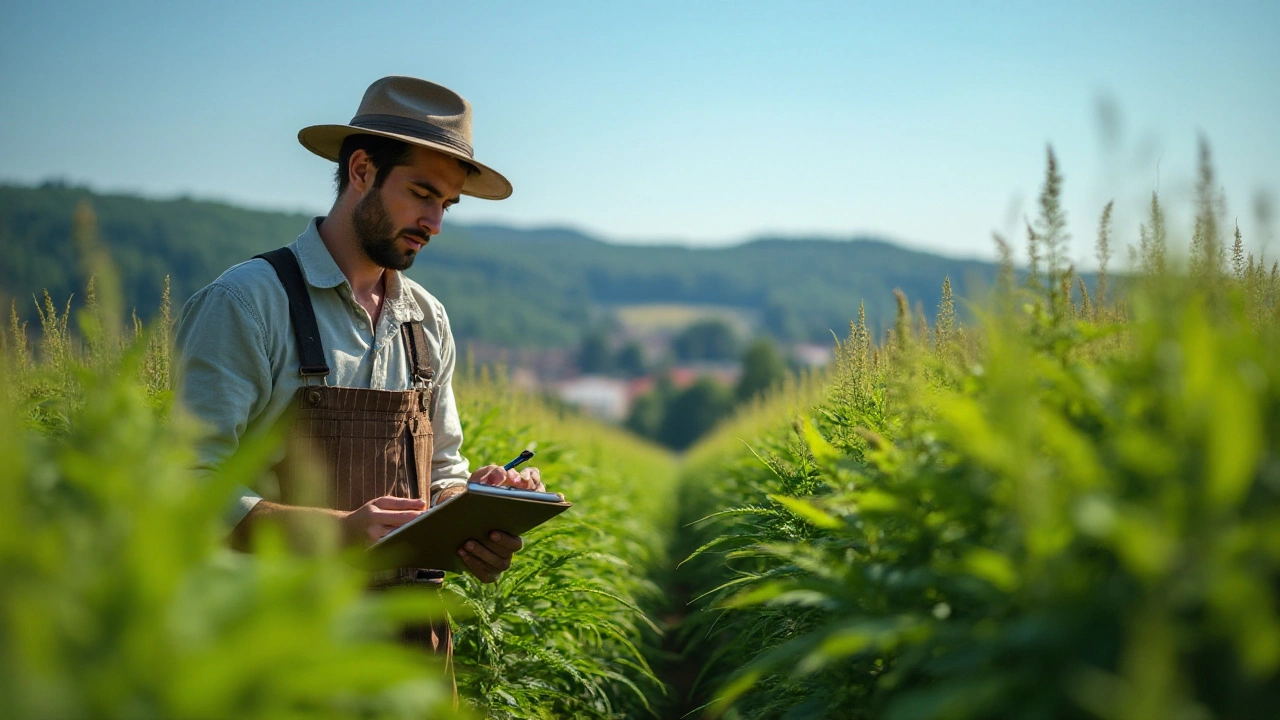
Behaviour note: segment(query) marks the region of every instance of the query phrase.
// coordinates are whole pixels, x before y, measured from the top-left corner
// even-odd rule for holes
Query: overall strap
[[[294,331],[300,359],[299,374],[304,377],[325,377],[331,372],[327,364],[315,314],[297,258],[290,248],[283,247],[254,256],[265,260],[271,264],[288,296],[290,318]]]
[[[402,324],[402,333],[408,350],[411,376],[414,381],[422,383],[430,383],[434,376],[434,371],[430,364],[430,349],[425,332],[420,321],[409,321]]]

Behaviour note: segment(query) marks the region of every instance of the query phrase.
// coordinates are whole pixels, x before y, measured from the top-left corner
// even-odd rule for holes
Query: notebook
[[[572,504],[561,500],[557,494],[469,483],[465,491],[429,509],[411,521],[390,532],[367,549],[366,565],[373,570],[412,567],[461,572],[467,569],[456,552],[468,539],[482,540],[495,530],[511,535],[521,535],[567,510]]]

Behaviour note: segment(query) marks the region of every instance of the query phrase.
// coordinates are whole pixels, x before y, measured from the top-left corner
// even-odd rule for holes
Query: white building
[[[595,375],[585,375],[557,383],[555,387],[557,396],[567,403],[581,408],[596,417],[615,422],[624,421],[630,410],[631,399],[630,392],[630,382],[625,380]]]

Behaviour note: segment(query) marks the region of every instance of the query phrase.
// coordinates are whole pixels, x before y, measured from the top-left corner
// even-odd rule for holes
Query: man
[[[517,473],[491,464],[469,474],[452,387],[456,350],[443,306],[427,291],[401,274],[441,229],[444,213],[464,195],[497,200],[510,196],[512,186],[503,176],[474,159],[470,134],[470,106],[462,97],[439,85],[408,77],[387,77],[370,85],[351,123],[303,128],[298,139],[308,150],[337,163],[338,195],[327,217],[314,219],[292,245],[235,266],[186,302],[180,318],[176,341],[181,399],[211,430],[199,447],[199,467],[212,470],[236,452],[242,442],[288,419],[290,440],[270,499],[244,488],[230,514],[233,542],[241,546],[264,519],[313,516],[332,520],[349,543],[370,543],[474,482],[544,490],[536,468]],[[521,539],[495,532],[456,549],[468,570],[483,582],[494,582],[522,546]],[[442,572],[408,567],[376,578],[376,584],[439,583]],[[439,651],[448,647],[447,627],[433,629],[430,644]],[[317,468],[323,487],[308,487],[302,467]]]

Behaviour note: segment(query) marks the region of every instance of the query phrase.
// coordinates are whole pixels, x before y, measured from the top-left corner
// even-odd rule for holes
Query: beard
[[[398,244],[398,236],[405,235],[417,239],[425,244],[430,238],[419,230],[407,228],[397,232],[382,200],[381,188],[377,188],[359,201],[353,211],[352,224],[357,239],[363,251],[374,263],[383,268],[402,271],[412,266],[418,252],[412,249],[402,250]]]

